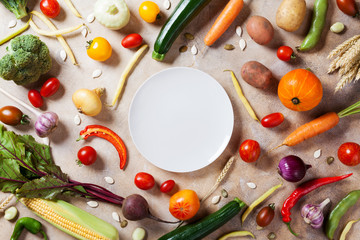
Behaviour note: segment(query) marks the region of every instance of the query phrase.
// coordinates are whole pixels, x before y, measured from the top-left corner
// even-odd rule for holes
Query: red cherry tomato
[[[337,0],[337,5],[340,10],[344,13],[350,16],[355,16],[359,13],[358,12],[356,5],[355,0]]]
[[[352,142],[348,142],[341,145],[338,150],[338,157],[340,161],[344,164],[348,166],[354,166],[359,164],[360,162],[360,145],[356,143]]]
[[[289,61],[294,58],[295,58],[295,56],[292,48],[287,46],[282,46],[278,48],[277,52],[277,56],[280,60],[285,61]]]
[[[139,188],[143,190],[148,190],[154,187],[155,183],[154,177],[152,175],[145,172],[140,172],[136,174],[134,181],[135,185]]]
[[[160,187],[160,191],[164,193],[170,192],[173,189],[175,185],[175,181],[173,180],[168,180],[164,182],[163,182]]]
[[[41,96],[45,97],[49,97],[55,94],[59,88],[60,86],[60,81],[56,78],[49,78],[42,86],[40,92]]]
[[[38,93],[40,92],[34,89],[30,89],[32,90],[29,90],[28,94],[28,98],[30,102],[34,107],[39,108],[43,106],[43,99],[40,93]]]
[[[85,146],[78,151],[77,156],[80,162],[85,165],[90,165],[94,163],[96,161],[97,157],[97,153],[95,149],[90,146]]]
[[[141,45],[143,40],[143,39],[140,34],[133,33],[128,35],[123,39],[121,43],[124,48],[135,48]]]
[[[59,15],[60,11],[60,6],[57,0],[42,0],[40,3],[40,8],[43,14],[50,18],[54,18]]]
[[[261,150],[258,142],[250,139],[246,140],[241,144],[241,145],[239,149],[240,156],[244,162],[254,162],[259,158]]]
[[[281,124],[284,120],[284,118],[283,114],[279,113],[273,113],[264,117],[261,121],[262,126],[266,128],[272,128],[277,126]]]

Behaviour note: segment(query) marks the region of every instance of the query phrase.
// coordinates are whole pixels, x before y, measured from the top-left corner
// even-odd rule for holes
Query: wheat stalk
[[[212,188],[208,191],[206,195],[201,199],[201,202],[205,201],[216,189],[227,174],[235,158],[233,155],[228,161],[221,172]]]
[[[336,92],[342,89],[346,84],[351,82],[354,78],[357,75],[360,64],[360,61],[358,61],[351,69],[351,70],[341,77],[335,89],[335,93]]]
[[[349,49],[352,45],[360,39],[360,35],[356,35],[351,38],[345,41],[341,44],[337,46],[334,50],[330,52],[327,58],[330,59],[339,54],[343,53]]]

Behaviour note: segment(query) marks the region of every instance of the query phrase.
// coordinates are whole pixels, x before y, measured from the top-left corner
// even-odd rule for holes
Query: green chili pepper
[[[38,221],[35,219],[28,217],[19,218],[15,225],[13,233],[10,239],[11,240],[17,240],[20,236],[24,228],[26,229],[33,234],[41,233],[43,236],[45,240],[47,240],[47,236],[43,230],[42,229],[42,224]]]
[[[326,234],[329,239],[333,239],[334,234],[342,217],[349,209],[351,207],[356,204],[356,203],[360,198],[360,190],[356,190],[347,194],[346,197],[341,200],[330,213],[328,221],[327,221],[325,230]]]
[[[316,0],[314,4],[312,23],[309,31],[303,42],[300,47],[297,47],[297,50],[302,51],[308,51],[314,48],[319,41],[321,37],[321,34],[324,28],[326,20],[326,16],[328,7],[328,0]]]

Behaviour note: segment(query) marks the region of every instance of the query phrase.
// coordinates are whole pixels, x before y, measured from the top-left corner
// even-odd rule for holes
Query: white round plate
[[[208,74],[196,69],[183,67],[168,68],[152,76],[139,88],[134,97],[129,110],[129,123],[130,133],[134,143],[141,154],[154,165],[165,170],[175,172],[191,172],[207,166],[220,156],[226,147],[232,135],[234,120],[232,105],[227,94],[220,84]]]

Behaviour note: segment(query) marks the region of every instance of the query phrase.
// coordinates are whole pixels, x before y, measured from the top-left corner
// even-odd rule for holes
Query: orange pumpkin
[[[309,71],[304,69],[296,69],[291,71],[284,75],[280,81],[278,88],[278,95],[280,99],[284,106],[292,110],[297,111],[307,111],[312,109],[317,106],[320,102],[322,98],[323,94],[323,89],[320,80],[316,76],[316,75]]]

